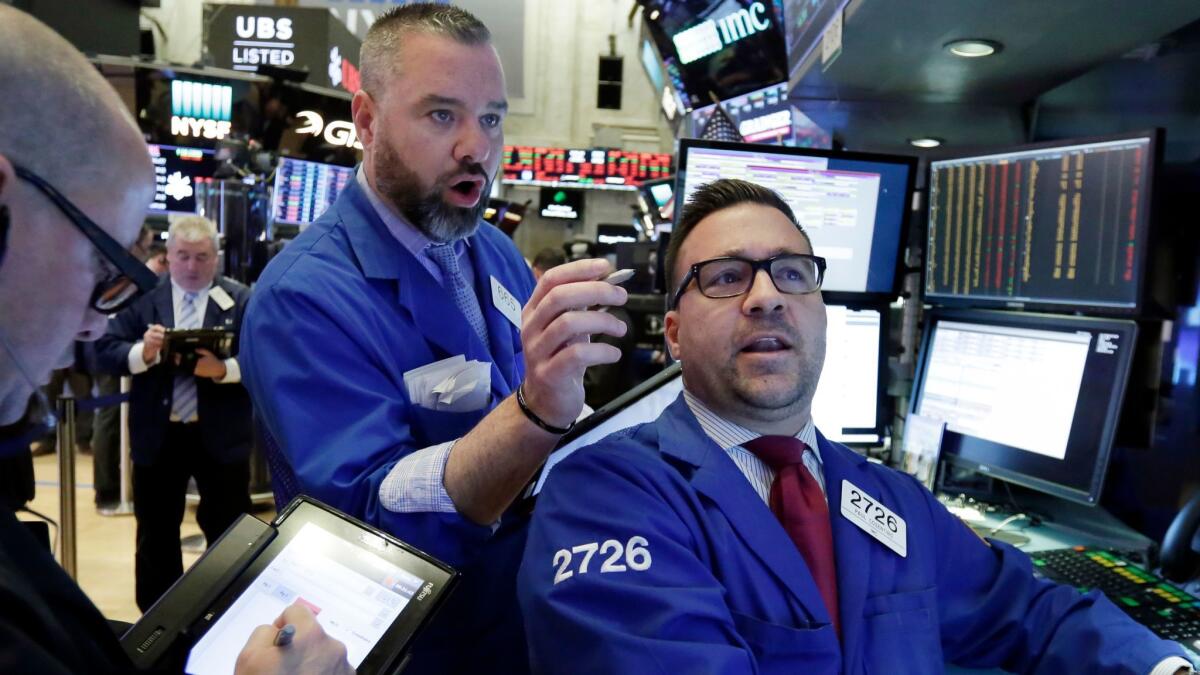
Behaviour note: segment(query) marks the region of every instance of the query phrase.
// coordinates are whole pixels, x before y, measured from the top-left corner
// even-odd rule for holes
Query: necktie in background
[[[181,374],[176,376],[174,384],[171,417],[185,423],[194,421],[198,418],[197,411],[197,395],[196,384],[194,376],[189,374],[185,375]],[[199,313],[196,304],[197,292],[186,292],[184,296],[179,320],[175,327],[179,329],[192,329],[200,327]]]
[[[803,463],[803,455],[812,450],[798,438],[783,436],[763,436],[743,445],[776,472],[769,496],[769,506],[799,550],[810,570],[832,620],[835,629],[840,636],[840,625],[836,571],[828,504],[819,485]]]
[[[462,273],[453,244],[448,243],[428,246],[428,254],[442,272],[446,286],[454,298],[455,302],[486,347],[490,344],[487,326],[481,311],[478,299]]]

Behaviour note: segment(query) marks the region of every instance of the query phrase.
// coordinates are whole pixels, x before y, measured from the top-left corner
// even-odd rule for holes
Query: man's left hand
[[[196,377],[204,377],[219,380],[225,378],[227,374],[227,370],[224,362],[208,350],[201,348],[197,348],[196,351],[200,356],[196,363],[193,373]]]

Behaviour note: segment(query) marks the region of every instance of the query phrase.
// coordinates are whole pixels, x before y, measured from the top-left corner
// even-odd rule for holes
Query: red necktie
[[[826,499],[819,485],[803,463],[802,458],[809,449],[805,443],[797,438],[784,436],[762,436],[743,445],[776,472],[769,496],[769,506],[799,550],[810,570],[832,620],[835,630],[840,634],[836,569],[829,512]]]

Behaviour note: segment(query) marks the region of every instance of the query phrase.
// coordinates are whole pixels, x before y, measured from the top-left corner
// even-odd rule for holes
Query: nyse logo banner
[[[232,86],[183,80],[174,80],[171,84],[171,133],[176,136],[211,139],[215,140],[225,138],[231,130]]]

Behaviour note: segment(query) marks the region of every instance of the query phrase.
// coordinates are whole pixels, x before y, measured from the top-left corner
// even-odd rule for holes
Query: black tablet
[[[273,622],[286,607],[298,601],[311,609],[327,634],[345,643],[349,662],[361,674],[392,672],[403,662],[417,632],[426,623],[454,585],[458,573],[432,557],[364,523],[306,496],[295,498],[269,526],[247,515],[224,534],[182,579],[171,588],[122,639],[123,646],[139,667],[158,667],[183,660],[183,670],[192,675],[232,674],[237,656],[255,627]]]
[[[201,328],[197,329],[167,329],[164,334],[163,352],[164,362],[174,363],[174,355],[178,354],[181,358],[181,366],[190,371],[197,358],[196,349],[203,348],[213,353],[217,358],[226,359],[232,356],[233,332],[222,328]]]

